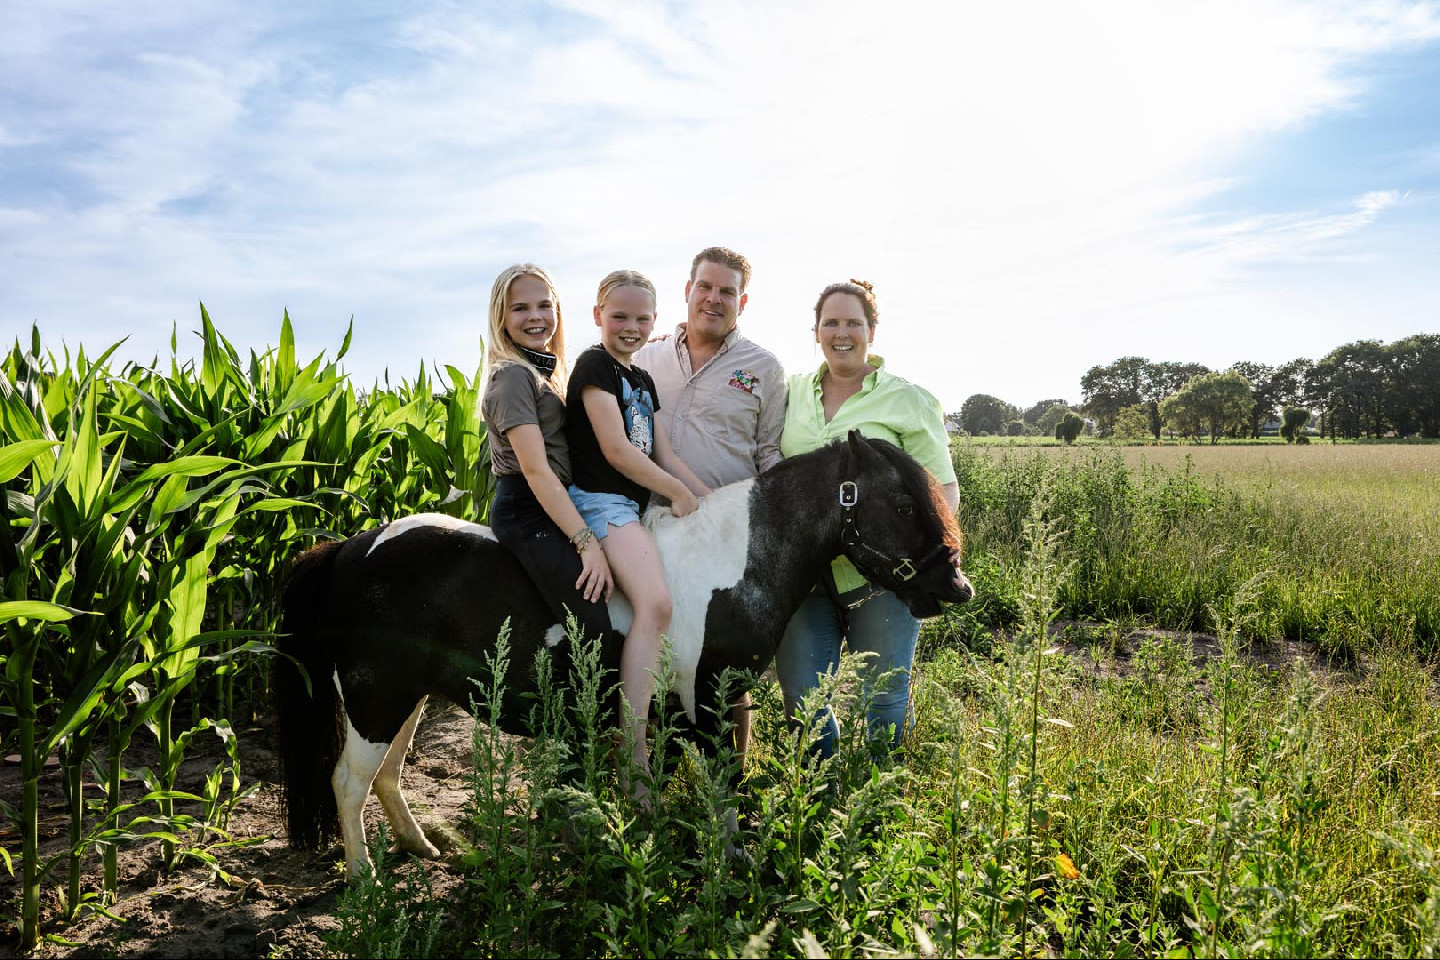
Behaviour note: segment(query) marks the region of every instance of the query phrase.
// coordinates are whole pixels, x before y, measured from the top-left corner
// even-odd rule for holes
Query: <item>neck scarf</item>
[[[558,360],[555,354],[532,350],[516,344],[521,353],[533,367],[542,373],[547,378],[554,374]]]

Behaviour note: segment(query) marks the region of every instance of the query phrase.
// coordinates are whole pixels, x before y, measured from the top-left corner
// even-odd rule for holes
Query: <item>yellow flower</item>
[[[1062,853],[1057,855],[1055,859],[1056,863],[1057,871],[1062,878],[1069,880],[1074,880],[1079,878],[1080,874],[1073,861],[1067,854]]]

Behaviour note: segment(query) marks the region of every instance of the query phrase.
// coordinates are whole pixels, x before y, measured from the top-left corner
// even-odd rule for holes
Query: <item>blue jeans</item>
[[[863,695],[871,698],[866,721],[872,741],[887,736],[889,746],[898,747],[908,729],[907,718],[911,669],[921,624],[893,592],[869,585],[839,596],[846,605],[873,594],[873,598],[849,611],[849,635],[843,638],[840,612],[822,587],[808,595],[790,621],[776,654],[775,666],[784,697],[786,716],[794,718],[804,696],[837,668],[844,638],[851,653],[874,653],[860,668]],[[823,756],[834,756],[840,730],[828,703],[822,709],[823,724],[816,750]],[[876,679],[893,670],[899,671],[877,688]]]

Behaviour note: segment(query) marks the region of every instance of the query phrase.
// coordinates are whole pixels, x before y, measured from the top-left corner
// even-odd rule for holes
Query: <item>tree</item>
[[[1150,413],[1147,404],[1136,404],[1121,409],[1117,414],[1113,424],[1111,435],[1117,439],[1128,440],[1137,440],[1152,435]]]
[[[1310,418],[1310,411],[1304,407],[1286,406],[1283,411],[1283,421],[1280,431],[1287,443],[1308,442],[1305,438],[1304,429]]]
[[[1263,425],[1275,417],[1275,412],[1280,403],[1279,393],[1281,388],[1276,368],[1252,361],[1240,361],[1231,365],[1227,372],[1241,373],[1251,385],[1254,400],[1250,416],[1250,435],[1254,438],[1260,437]]]
[[[1417,334],[1392,343],[1386,349],[1391,359],[1393,403],[1397,420],[1397,429],[1406,434],[1417,432],[1425,438],[1440,438],[1440,334]]]
[[[1218,441],[1219,436],[1230,429],[1247,427],[1254,394],[1245,378],[1237,373],[1212,373],[1197,376],[1161,404],[1162,415],[1166,421],[1177,425],[1183,435],[1189,436],[1208,431],[1212,446]]]
[[[1148,365],[1144,372],[1141,398],[1146,407],[1149,421],[1149,430],[1154,438],[1159,439],[1162,425],[1160,407],[1162,401],[1181,389],[1194,378],[1211,372],[1208,367],[1197,363],[1162,362]]]
[[[1041,435],[1052,435],[1056,425],[1062,421],[1067,413],[1075,412],[1062,403],[1055,403],[1042,415],[1036,424],[1036,428]]]
[[[1276,406],[1307,406],[1311,401],[1309,386],[1313,362],[1306,358],[1297,358],[1275,368],[1272,378],[1272,384]]]
[[[1066,445],[1071,445],[1084,429],[1085,423],[1084,419],[1072,411],[1067,410],[1062,418],[1056,425],[1054,431],[1055,438],[1062,440]]]
[[[1046,434],[1050,434],[1050,428],[1042,422],[1048,413],[1057,405],[1064,409],[1069,409],[1067,400],[1057,398],[1042,400],[1028,408],[1022,413],[1021,418],[1028,426],[1037,429]]]
[[[1318,383],[1322,389],[1331,418],[1331,436],[1359,437],[1363,434],[1379,436],[1391,428],[1391,405],[1388,401],[1389,359],[1381,342],[1377,340],[1363,340],[1342,345],[1316,363],[1314,371]]]
[[[964,401],[960,412],[962,427],[972,435],[993,434],[1003,434],[1006,423],[1018,418],[1018,410],[1012,405],[989,395],[977,394],[971,396]]]
[[[1112,428],[1114,419],[1121,408],[1142,402],[1149,362],[1146,358],[1132,356],[1118,359],[1110,364],[1090,368],[1083,376],[1081,382],[1083,398],[1082,407],[1086,413],[1095,418],[1101,435],[1108,435]]]
[[[1142,357],[1123,357],[1108,365],[1092,367],[1082,378],[1083,409],[1097,420],[1102,436],[1113,432],[1115,419],[1121,409],[1139,404],[1145,404],[1151,434],[1158,439],[1161,429],[1160,402],[1180,389],[1194,377],[1211,372],[1202,364],[1169,362],[1153,363]]]

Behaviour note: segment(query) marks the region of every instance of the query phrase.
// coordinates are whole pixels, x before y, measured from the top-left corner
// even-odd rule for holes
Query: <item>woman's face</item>
[[[816,338],[831,369],[841,373],[860,370],[866,366],[868,347],[873,341],[874,331],[867,323],[861,300],[853,294],[838,292],[828,296],[822,305],[820,316],[816,326]]]
[[[525,274],[518,277],[511,283],[507,295],[504,327],[507,334],[516,345],[537,351],[545,351],[556,329],[555,302],[549,286],[536,276]]]

